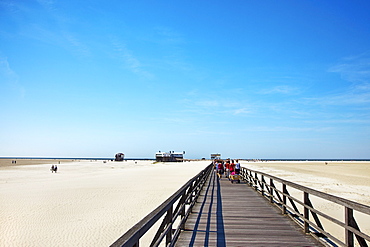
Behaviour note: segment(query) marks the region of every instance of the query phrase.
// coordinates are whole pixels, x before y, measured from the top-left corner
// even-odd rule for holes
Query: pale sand
[[[211,162],[207,161],[176,163],[161,163],[153,164],[153,161],[126,161],[122,162],[84,161],[66,162],[57,160],[44,164],[35,164],[21,165],[17,159],[17,165],[7,164],[0,166],[0,246],[108,246],[121,236],[126,231],[163,202],[189,180],[207,166]],[[58,173],[52,173],[48,170],[52,164],[58,164]],[[143,246],[149,244],[144,241]]]
[[[66,163],[79,161],[81,160],[65,159],[25,159],[21,158],[15,159],[2,159],[1,157],[0,162],[0,169],[3,167],[15,166],[24,165],[46,164],[50,164],[52,163],[56,164],[61,163]],[[15,161],[15,163],[12,162]]]
[[[352,161],[329,161],[326,165],[324,161],[311,162],[309,161],[296,162],[298,161],[278,162],[250,162],[242,161],[241,165],[250,169],[263,172],[316,190],[341,197],[353,201],[370,206],[370,162]],[[315,208],[321,210],[331,216],[335,217],[344,221],[344,208],[311,196],[311,200]],[[370,217],[365,215],[355,214],[356,220],[359,225],[361,230],[370,236]],[[332,232],[336,236],[343,240],[343,230],[328,222],[323,220],[325,230]],[[302,193],[292,190],[289,192],[298,198],[303,199]],[[276,186],[280,189],[282,187]]]
[[[209,161],[177,163],[161,163],[155,164],[151,161],[130,161],[120,162],[86,161],[76,161],[54,160],[41,164],[33,160],[17,161],[16,165],[4,160],[0,160],[0,246],[108,246],[126,231],[176,191],[186,182],[209,164]],[[370,206],[370,162],[329,162],[327,166],[322,162],[247,162],[243,161],[241,165],[255,170],[259,170],[302,185],[352,200]],[[315,207],[321,210],[326,210],[329,214],[341,218],[344,214],[342,208],[312,199]],[[364,218],[357,219],[361,229],[369,235],[370,227],[370,220]],[[325,223],[325,230],[332,230],[339,235],[343,235],[343,231]],[[49,170],[51,164],[58,164],[59,170],[58,174],[52,174]],[[148,240],[144,240],[142,246],[148,246]]]

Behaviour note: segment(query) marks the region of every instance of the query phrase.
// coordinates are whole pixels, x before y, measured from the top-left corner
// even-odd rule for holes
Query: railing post
[[[191,183],[190,184],[188,191],[189,189],[188,193],[190,193],[190,196],[187,202],[189,204],[191,204],[193,201],[193,182]],[[191,211],[192,213],[192,210]]]
[[[309,216],[309,209],[307,207],[309,204],[309,194],[306,192],[304,192],[304,220],[305,218],[304,225],[304,231],[305,233],[309,233],[309,222],[308,224]]]
[[[254,185],[256,192],[258,189],[258,184],[257,180],[258,182],[257,172],[255,172],[254,181]]]
[[[167,232],[166,237],[166,244],[167,246],[170,242],[171,244],[172,238],[172,226],[173,210],[173,205],[170,205],[172,206],[168,209],[166,217],[167,217],[166,222],[167,220],[166,225],[171,229]]]
[[[286,198],[287,191],[286,184],[282,184],[283,196],[283,202],[282,209],[282,213],[285,214],[287,213],[286,209],[287,197]]]
[[[261,175],[261,188],[262,196],[264,196],[264,181],[263,183],[264,179],[264,175]]]
[[[346,207],[345,208],[345,224],[348,226],[352,226],[353,218],[353,209]],[[351,231],[346,229],[345,232],[345,236],[346,246],[352,247],[353,245],[354,247],[354,235]]]
[[[273,180],[274,179],[270,178],[270,202],[273,203]]]

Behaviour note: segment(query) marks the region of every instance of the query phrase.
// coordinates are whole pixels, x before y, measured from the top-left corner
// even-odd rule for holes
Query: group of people
[[[220,160],[214,160],[213,163],[215,169],[220,180],[224,174],[226,178],[229,178],[230,175],[240,174],[240,164],[238,160],[233,160],[227,159],[226,161]]]
[[[57,173],[58,168],[57,165],[52,165],[50,169],[52,172],[53,174],[53,172]]]

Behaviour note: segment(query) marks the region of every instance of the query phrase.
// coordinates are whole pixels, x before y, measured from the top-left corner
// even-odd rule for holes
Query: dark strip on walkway
[[[181,233],[175,246],[217,246],[221,247],[226,246],[323,246],[309,235],[304,234],[303,230],[286,216],[282,215],[280,210],[276,207],[272,205],[252,188],[242,182],[240,184],[232,183],[226,178],[219,179],[213,171],[206,185],[185,225],[185,230]]]

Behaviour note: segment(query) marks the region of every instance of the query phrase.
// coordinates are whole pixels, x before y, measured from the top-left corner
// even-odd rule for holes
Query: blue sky
[[[186,151],[186,158],[208,157],[211,152],[221,153],[223,157],[242,158],[297,158],[370,159],[370,14],[370,2],[365,1],[271,1],[106,1],[0,0],[0,156],[65,157],[113,157],[116,152],[123,152],[128,157],[153,157],[156,151]]]

